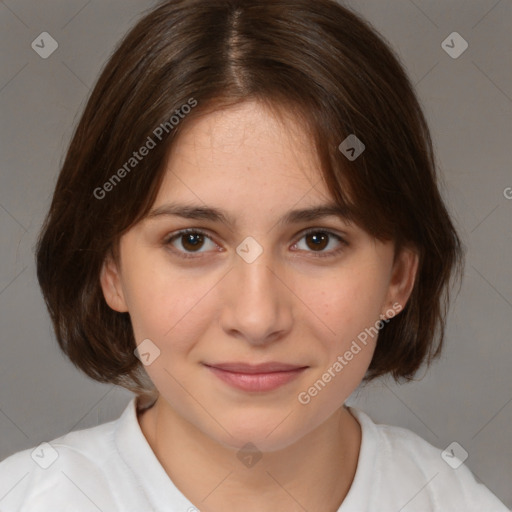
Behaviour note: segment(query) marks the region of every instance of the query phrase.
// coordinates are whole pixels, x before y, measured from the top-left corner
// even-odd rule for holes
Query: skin
[[[234,224],[164,215],[144,219],[121,237],[119,263],[106,258],[100,278],[106,301],[112,309],[130,314],[137,344],[148,338],[160,349],[160,355],[145,369],[161,394],[153,407],[138,416],[143,434],[175,485],[202,511],[336,511],[347,494],[355,474],[361,439],[360,425],[343,403],[360,383],[372,359],[376,338],[372,339],[306,406],[298,402],[298,394],[313,385],[364,329],[372,325],[396,303],[405,306],[413,286],[418,260],[414,251],[404,249],[394,262],[394,244],[379,242],[357,226],[335,216],[291,224],[278,224],[278,220],[290,210],[323,205],[331,201],[320,175],[317,156],[299,122],[290,117],[282,123],[258,102],[249,102],[190,121],[169,153],[165,178],[152,209],[173,202],[220,208],[233,219]],[[271,392],[250,392],[234,389],[220,380],[202,363],[279,361],[308,367],[294,380]],[[264,250],[252,264],[241,258],[235,250],[250,235]],[[250,441],[264,457],[251,467],[244,466],[237,457],[238,450]],[[186,228],[202,229],[210,236],[192,246],[185,235],[165,244],[171,234]],[[343,236],[345,245],[331,235],[320,247],[302,232],[309,227]]]

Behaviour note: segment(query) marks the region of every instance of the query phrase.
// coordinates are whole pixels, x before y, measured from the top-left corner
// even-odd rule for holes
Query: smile
[[[244,391],[259,392],[265,392],[274,390],[290,382],[298,377],[308,367],[294,367],[271,370],[264,368],[265,364],[260,367],[243,367],[243,370],[239,364],[236,370],[230,369],[224,367],[205,365],[215,376],[225,383],[233,387]],[[269,367],[272,365],[265,365]]]

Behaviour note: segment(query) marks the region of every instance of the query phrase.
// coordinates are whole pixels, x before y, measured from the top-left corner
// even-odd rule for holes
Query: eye
[[[206,252],[200,250],[205,247],[205,242],[208,241],[213,245],[212,249],[218,248],[217,244],[215,244],[209,235],[202,231],[197,229],[187,229],[174,233],[164,241],[164,245],[170,245],[176,248],[176,252],[180,253],[179,255],[186,258],[195,257],[191,254]],[[176,247],[176,245],[181,245],[181,249]]]
[[[299,248],[308,252],[318,253],[314,256],[321,257],[327,257],[334,256],[343,251],[348,244],[341,236],[329,231],[327,231],[322,229],[314,228],[305,232],[299,242],[296,242],[293,247],[299,246],[300,241],[304,239],[306,248]],[[333,245],[338,247],[328,251],[324,251],[325,248]]]
[[[208,241],[211,245],[210,250],[218,250],[219,247],[206,232],[199,229],[185,229],[172,234],[164,240],[164,245],[173,247],[172,251],[184,258],[195,258],[194,253],[199,254],[208,252]],[[313,228],[303,233],[301,238],[291,247],[298,247],[304,238],[306,246],[298,249],[314,253],[314,257],[328,257],[335,256],[344,250],[348,243],[338,234],[323,229]],[[326,251],[324,249],[333,245],[339,247]]]

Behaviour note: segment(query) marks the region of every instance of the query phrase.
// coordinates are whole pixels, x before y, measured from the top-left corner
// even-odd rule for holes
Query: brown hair
[[[99,280],[102,263],[109,253],[117,259],[119,237],[144,217],[152,206],[163,178],[165,158],[172,143],[189,120],[204,113],[248,100],[259,100],[277,111],[293,113],[309,132],[320,157],[322,177],[336,201],[349,209],[351,219],[379,240],[394,240],[397,253],[403,245],[414,247],[421,257],[412,295],[403,311],[383,327],[365,381],[389,373],[396,379],[411,379],[419,368],[441,354],[449,296],[449,283],[455,269],[462,273],[463,249],[437,187],[436,165],[429,130],[414,91],[397,57],[370,25],[354,13],[331,0],[176,0],[163,2],[136,24],[113,53],[91,94],[68,149],[37,246],[37,274],[60,347],[75,365],[96,380],[118,384],[140,394],[154,387],[134,354],[135,342],[129,314],[112,311],[105,302]],[[351,133],[365,143],[365,152],[351,162],[337,147]],[[192,99],[197,106],[172,129],[168,120]],[[150,138],[156,143],[143,159],[132,162],[133,171],[125,164]]]

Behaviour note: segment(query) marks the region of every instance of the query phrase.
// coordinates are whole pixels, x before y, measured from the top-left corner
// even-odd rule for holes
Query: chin
[[[225,415],[218,421],[227,429],[216,428],[214,433],[209,427],[207,434],[221,444],[237,451],[248,443],[255,445],[259,451],[270,452],[283,449],[298,441],[307,433],[304,422],[300,421],[300,431],[297,427],[297,414],[290,414],[287,419],[290,410],[284,413],[282,409],[277,415],[274,411],[269,411],[266,415],[260,410],[251,413],[247,411],[232,415]]]
[[[299,432],[283,432],[279,434],[275,433],[269,436],[268,431],[255,429],[242,429],[239,431],[232,432],[233,438],[226,434],[220,439],[215,439],[225,447],[234,450],[238,453],[240,451],[246,451],[249,444],[255,447],[256,451],[264,453],[275,452],[284,449],[300,440],[302,436]]]

